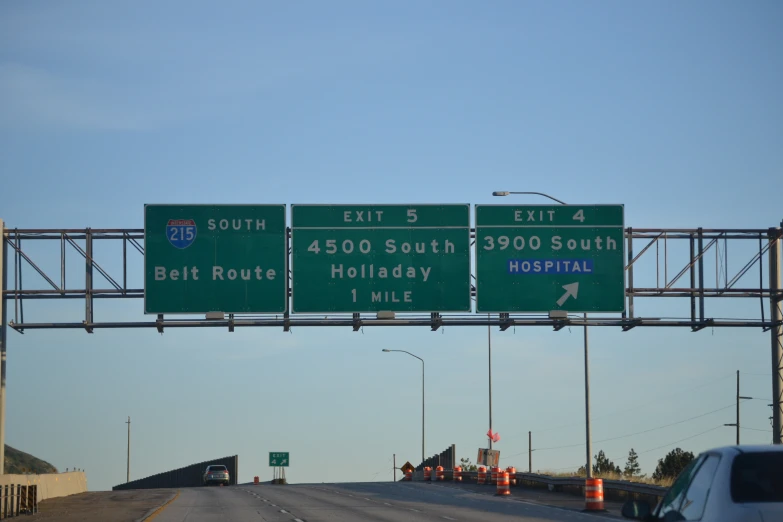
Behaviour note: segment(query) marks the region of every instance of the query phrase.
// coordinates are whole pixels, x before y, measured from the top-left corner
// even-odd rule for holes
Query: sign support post
[[[591,441],[590,408],[589,364],[589,347],[588,336],[587,315],[585,312],[584,317],[584,361],[585,383],[585,403],[586,425],[586,478],[592,478],[592,446]]]
[[[6,370],[7,348],[7,307],[4,292],[8,285],[6,257],[7,251],[6,240],[4,228],[4,221],[0,218],[0,327],[0,475],[4,474],[5,439],[6,409]]]
[[[273,484],[286,484],[285,475],[285,467],[290,466],[290,456],[289,452],[269,452],[269,466],[273,468]]]
[[[771,321],[776,325],[770,328],[771,340],[772,382],[773,403],[772,422],[773,433],[772,444],[783,444],[783,312],[783,297],[775,295],[775,291],[780,291],[783,287],[781,268],[781,230],[772,228],[769,232],[769,276]]]

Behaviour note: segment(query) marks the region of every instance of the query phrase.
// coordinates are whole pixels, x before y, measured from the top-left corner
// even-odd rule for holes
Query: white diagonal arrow
[[[565,294],[557,300],[557,305],[562,306],[567,300],[571,296],[576,300],[578,293],[578,288],[579,284],[577,281],[576,283],[566,284],[561,287],[566,290]]]

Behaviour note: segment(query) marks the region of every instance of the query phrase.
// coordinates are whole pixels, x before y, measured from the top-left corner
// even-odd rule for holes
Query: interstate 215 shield
[[[193,244],[196,237],[197,229],[195,221],[192,219],[170,219],[167,224],[166,231],[166,235],[169,241],[175,248],[182,249],[186,248]]]

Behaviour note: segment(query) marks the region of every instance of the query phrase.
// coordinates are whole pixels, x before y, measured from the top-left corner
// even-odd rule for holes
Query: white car
[[[645,501],[627,501],[622,508],[622,515],[626,518],[648,521],[667,521],[762,522],[783,521],[783,445],[741,445],[715,448],[700,454],[682,471],[664,497],[654,509]]]

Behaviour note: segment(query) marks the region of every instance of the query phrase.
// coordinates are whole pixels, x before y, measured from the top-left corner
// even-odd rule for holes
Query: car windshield
[[[758,503],[783,502],[783,456],[783,452],[755,452],[742,454],[736,457],[732,465],[731,478],[731,495],[734,502],[739,503],[747,503],[751,502]]]
[[[213,472],[218,471],[226,471],[226,467],[224,466],[211,466],[209,470]]]

